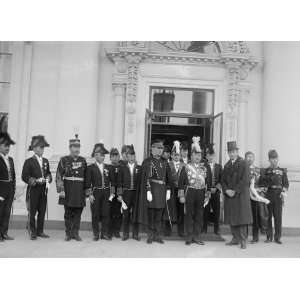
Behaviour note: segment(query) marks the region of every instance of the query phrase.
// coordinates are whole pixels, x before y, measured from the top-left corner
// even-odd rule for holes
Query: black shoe
[[[4,242],[5,241],[1,234],[0,235],[0,242]]]
[[[51,237],[43,232],[36,235],[39,237],[44,238],[48,238]]]
[[[64,240],[67,241],[71,241],[71,239],[72,239],[70,235],[66,235]]]
[[[164,241],[159,237],[157,237],[153,239],[153,241],[159,243],[160,244],[164,244]]]
[[[263,242],[267,243],[271,243],[272,241],[272,239],[270,238],[268,238]]]
[[[119,238],[121,238],[121,236],[119,232],[115,232],[114,235],[114,237]]]
[[[282,244],[282,241],[279,239],[275,239],[274,242],[278,244]]]
[[[73,239],[79,242],[82,241],[81,236],[80,238],[79,234],[75,234],[73,238],[75,238]]]
[[[109,236],[104,234],[101,234],[101,239],[106,240],[111,240],[113,239]]]
[[[188,246],[192,244],[192,241],[191,240],[187,240],[185,243],[185,245],[189,245]]]
[[[232,240],[224,245],[229,246],[239,245],[239,243],[237,241],[233,240]]]
[[[98,241],[99,239],[99,235],[94,235],[93,240],[94,241]]]
[[[205,245],[205,244],[202,240],[198,239],[193,239],[192,242],[199,245]]]
[[[242,249],[246,249],[247,248],[246,243],[246,241],[242,241],[241,244],[240,248]]]
[[[255,238],[251,240],[250,243],[253,244],[258,243],[259,239],[258,241],[258,238]]]
[[[132,237],[134,240],[139,241],[142,239],[136,234],[135,233]]]
[[[123,234],[122,241],[125,241],[129,239],[129,234]]]
[[[37,239],[37,235],[35,233],[31,233],[30,238],[32,240],[36,240]]]
[[[4,240],[14,240],[14,238],[6,234],[3,234],[2,237]]]
[[[151,237],[148,237],[147,240],[147,244],[152,244],[153,240]]]

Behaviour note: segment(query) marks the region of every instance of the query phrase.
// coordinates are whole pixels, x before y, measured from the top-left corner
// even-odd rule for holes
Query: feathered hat
[[[29,145],[28,151],[32,151],[34,148],[39,146],[42,147],[48,147],[50,146],[49,143],[48,143],[43,135],[36,135],[38,136],[33,136],[31,142],[30,147]]]
[[[80,146],[80,139],[78,138],[78,134],[75,134],[75,138],[70,139],[69,141],[69,145],[70,147],[73,146]]]
[[[3,116],[0,120],[0,144],[12,145],[16,144],[15,143],[11,138],[7,131],[7,116]]]
[[[172,153],[179,154],[180,154],[180,148],[181,146],[179,141],[177,140],[176,140],[173,142]]]
[[[194,136],[192,139],[193,142],[191,146],[191,152],[194,153],[200,153],[202,152],[200,146],[200,137],[198,136]]]

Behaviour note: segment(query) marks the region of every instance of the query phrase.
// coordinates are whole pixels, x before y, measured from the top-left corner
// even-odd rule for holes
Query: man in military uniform
[[[170,162],[171,153],[170,148],[167,144],[165,147],[164,145],[164,148],[162,156],[167,162]]]
[[[28,224],[27,224],[31,240],[36,240],[37,236],[43,238],[49,238],[49,236],[44,233],[44,223],[47,206],[47,196],[49,185],[52,181],[52,176],[50,170],[49,161],[43,157],[44,148],[49,146],[44,136],[40,135],[32,136],[32,140],[28,150],[34,152],[34,155],[26,160],[23,166],[22,175],[22,180],[27,184],[26,201],[28,212]],[[37,223],[35,217],[37,213]]]
[[[94,147],[94,149],[91,156],[95,158],[95,163],[88,166],[86,180],[86,193],[89,198],[91,205],[92,220],[93,236],[94,234],[93,240],[98,242],[99,238],[99,226],[100,218],[102,223],[101,230],[101,239],[111,240],[110,230],[111,216],[111,203],[115,195],[115,175],[112,168],[108,165],[104,163],[105,155],[109,153],[104,147],[103,143],[97,143]]]
[[[69,241],[73,238],[77,241],[82,240],[79,234],[80,224],[82,211],[85,206],[85,184],[87,165],[86,160],[80,155],[80,141],[77,134],[74,139],[69,140],[69,146],[70,154],[61,158],[57,167],[56,182],[57,191],[59,194],[59,204],[64,205],[65,214],[64,215],[66,236],[64,240]]]
[[[180,153],[181,157],[181,161],[186,164],[189,162],[189,146],[187,142],[185,141],[181,143]]]
[[[252,229],[252,237],[251,244],[259,242],[259,230],[265,234],[267,229],[268,215],[268,210],[267,205],[270,201],[263,197],[263,189],[261,186],[261,182],[260,169],[254,165],[255,160],[255,156],[253,152],[249,151],[245,153],[245,161],[249,164],[250,174],[250,194],[252,214],[253,218]]]
[[[221,190],[222,166],[215,162],[215,153],[213,145],[209,145],[206,150],[207,167],[209,170],[210,177],[209,180],[211,183],[211,190],[210,199],[204,210],[204,215],[203,232],[207,233],[207,229],[210,216],[212,213],[212,219],[214,226],[214,233],[219,236],[219,231],[220,209],[220,202]]]
[[[273,238],[273,233],[272,218],[274,218],[274,224],[275,230],[274,241],[278,244],[282,244],[281,238],[282,230],[282,209],[284,201],[287,195],[287,191],[289,187],[289,183],[287,175],[287,170],[278,166],[278,154],[276,150],[270,150],[268,154],[270,166],[263,171],[262,176],[262,183],[267,189],[266,198],[271,201],[268,205],[269,217],[268,215],[267,243],[272,242]]]
[[[240,245],[241,249],[246,249],[247,232],[247,228],[252,222],[252,218],[249,187],[250,185],[250,180],[249,167],[245,160],[238,155],[238,148],[235,141],[227,142],[227,149],[230,160],[225,165],[223,170],[221,183],[223,192],[225,197],[224,204],[224,222],[230,225],[231,231],[233,238],[227,245]]]
[[[135,152],[133,145],[128,147],[127,158],[128,156],[128,161],[126,165],[121,166],[120,171],[118,174],[118,197],[121,201],[123,216],[123,241],[129,240],[129,227],[132,220],[132,213],[134,208],[136,204],[137,196],[137,188],[140,183],[141,177],[141,166],[136,163],[136,159]],[[133,231],[132,235],[133,239],[139,241],[139,224],[133,221]]]
[[[114,198],[112,199],[111,206],[111,216],[110,231],[111,229],[110,235],[116,237],[116,238],[120,238],[120,231],[122,223],[121,204],[122,203],[118,200],[117,189],[117,180],[118,174],[120,170],[121,165],[126,165],[128,160],[124,161],[120,164],[120,156],[119,152],[117,148],[112,148],[110,152],[110,157],[111,163],[109,167],[110,169],[111,174],[113,175],[113,179],[112,183],[114,190]],[[126,147],[126,159],[127,159],[127,155],[128,147]]]
[[[9,133],[1,131],[0,134],[0,242],[3,242],[5,240],[13,240],[13,237],[8,235],[9,220],[10,218],[12,205],[15,193],[16,187],[16,179],[13,158],[8,155],[10,150],[10,146],[16,143],[11,139]]]
[[[128,149],[128,145],[126,145],[124,144],[121,149],[121,160],[119,162],[120,165],[126,165],[128,160],[127,155]]]
[[[170,190],[167,191],[167,185],[172,188],[173,184],[170,179],[171,177],[169,165],[166,160],[161,157],[164,148],[163,141],[158,139],[154,139],[151,144],[151,156],[143,160],[141,182],[137,206],[134,220],[139,223],[148,226],[148,234],[147,243],[150,244],[153,242],[164,243],[161,237],[161,227],[163,212],[166,206],[166,201],[170,200]]]
[[[200,245],[205,245],[201,237],[201,231],[203,223],[203,218],[204,206],[209,193],[210,193],[210,184],[208,181],[208,169],[202,161],[202,152],[199,144],[200,138],[198,137],[193,137],[193,142],[191,152],[191,162],[184,166],[180,174],[178,185],[178,193],[181,203],[185,203],[185,219],[187,236],[186,237],[186,245],[190,245],[193,243]]]

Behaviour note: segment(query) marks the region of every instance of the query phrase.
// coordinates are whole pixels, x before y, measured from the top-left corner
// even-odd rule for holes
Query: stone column
[[[124,143],[124,139],[125,113],[125,97],[126,85],[121,83],[113,83],[114,99],[114,112],[113,117],[114,115],[113,128],[113,147],[118,147],[116,148],[121,149],[121,147]]]

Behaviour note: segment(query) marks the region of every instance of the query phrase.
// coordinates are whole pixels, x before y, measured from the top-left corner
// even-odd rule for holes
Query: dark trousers
[[[9,190],[7,195],[4,200],[5,201],[0,201],[0,234],[3,235],[7,234],[8,230],[9,222],[11,213],[11,209],[13,201],[14,195],[14,188],[12,183],[6,183],[9,185],[8,190]]]
[[[267,237],[272,240],[273,238],[273,233],[272,218],[274,218],[274,222],[275,232],[274,239],[276,240],[280,240],[282,232],[282,200],[280,196],[281,192],[281,190],[277,189],[270,189],[272,190],[268,190],[266,197],[270,202],[268,205],[268,210],[269,214],[268,218],[268,222]]]
[[[121,204],[119,200],[118,202],[117,196],[115,196],[112,201],[111,204],[111,217],[110,215],[111,221],[111,234],[118,233],[119,233],[121,229],[122,221]]]
[[[136,191],[134,190],[125,190],[123,194],[123,200],[126,204],[128,208],[125,210],[123,210],[123,234],[125,235],[129,235],[129,230],[130,224],[132,217],[132,210],[136,200]],[[137,223],[134,223],[133,226],[133,235],[136,236],[137,236],[139,232],[139,228]]]
[[[214,226],[214,233],[219,233],[219,229],[220,211],[220,193],[219,191],[215,191],[217,192],[211,194],[211,197],[209,202],[204,209],[203,232],[207,232],[208,224],[211,212],[212,212],[213,219],[212,219]]]
[[[99,223],[101,219],[101,234],[104,235],[109,235],[110,231],[111,213],[111,203],[109,200],[110,193],[108,188],[105,190],[95,190],[93,194],[95,198],[95,202],[91,203],[91,209],[92,223],[93,235],[98,236],[100,231],[99,228]]]
[[[29,191],[28,192],[27,206],[29,214],[29,222],[30,232],[35,234],[37,233],[38,234],[43,233],[44,227],[44,223],[47,205],[46,185],[38,185],[34,187],[31,187]],[[37,215],[37,222],[36,219],[36,213]]]
[[[163,213],[164,209],[162,208],[148,208],[148,237],[153,238],[160,237],[161,233],[161,226]]]
[[[230,226],[233,239],[234,241],[239,243],[246,242],[248,233],[247,234],[247,230],[248,226],[246,225],[232,225]]]
[[[177,209],[177,231],[178,235],[183,236],[185,231],[184,228],[184,221],[185,217],[184,210],[184,203],[180,203],[179,199],[180,198],[176,199]]]
[[[64,207],[65,211],[64,216],[65,223],[65,227],[66,235],[73,237],[78,234],[80,227],[81,216],[83,209],[83,207],[72,207],[65,205]]]
[[[252,236],[253,240],[258,240],[259,238],[260,219],[259,212],[258,201],[251,200],[251,206],[253,219],[252,228]]]
[[[205,190],[203,189],[196,189],[188,188],[185,199],[185,206],[186,210],[185,217],[185,222],[187,234],[187,240],[196,239],[200,238],[201,231],[203,220],[203,216],[204,208],[203,208],[205,196]]]

